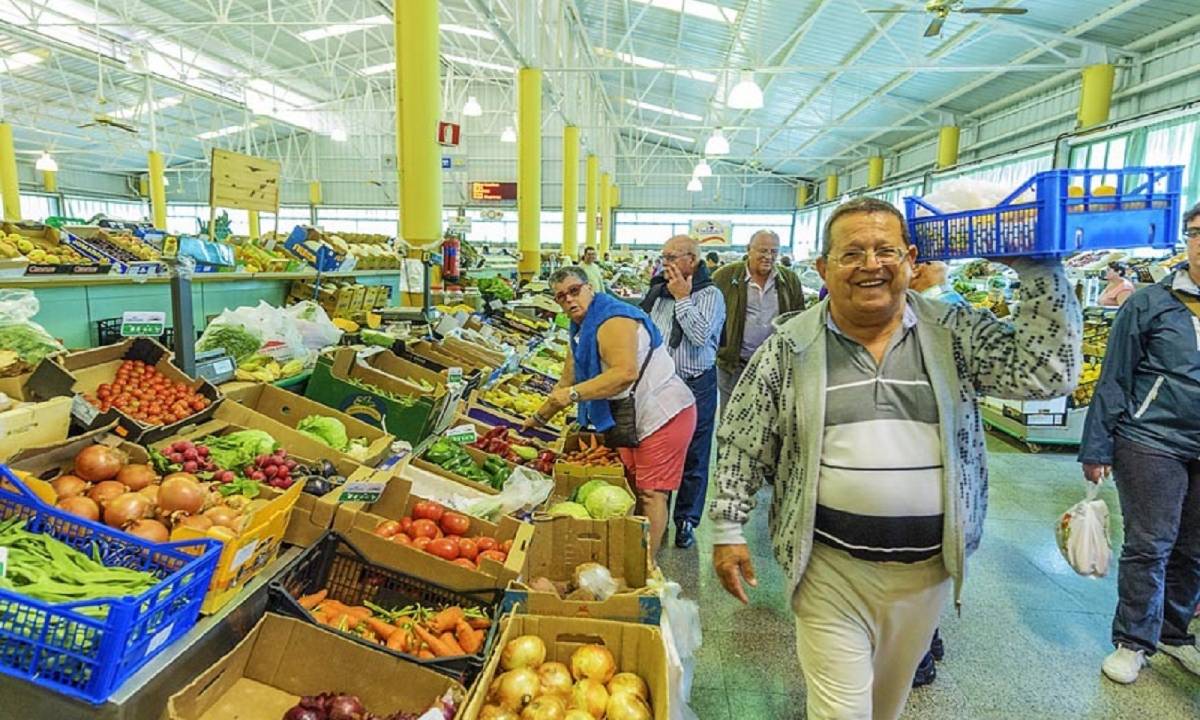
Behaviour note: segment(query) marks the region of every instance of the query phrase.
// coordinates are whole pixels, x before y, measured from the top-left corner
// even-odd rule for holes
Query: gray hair
[[[700,252],[700,245],[698,240],[693,236],[686,234],[677,234],[668,239],[668,243],[678,240],[685,240],[691,253],[699,258]]]
[[[548,280],[549,285],[553,286],[573,277],[578,279],[584,283],[589,283],[588,277],[584,270],[578,266],[564,266],[553,272],[550,276]]]
[[[876,198],[866,197],[859,197],[837,206],[825,223],[823,227],[821,256],[827,258],[832,247],[832,228],[835,222],[844,216],[852,214],[863,214],[882,213],[891,215],[899,221],[902,238],[907,246],[911,244],[909,229],[906,217],[892,204]]]
[[[748,244],[752,244],[757,237],[761,235],[765,235],[774,239],[776,243],[781,243],[780,236],[775,231],[768,229],[760,229],[752,234]]]

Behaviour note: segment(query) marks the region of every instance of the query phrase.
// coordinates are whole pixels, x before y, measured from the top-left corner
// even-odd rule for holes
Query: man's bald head
[[[681,234],[671,237],[664,246],[662,253],[664,265],[668,265],[676,269],[686,278],[691,277],[695,270],[698,263],[700,247],[698,241],[689,235]]]

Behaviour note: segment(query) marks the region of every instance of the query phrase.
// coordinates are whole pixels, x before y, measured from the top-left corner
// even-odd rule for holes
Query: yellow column
[[[46,192],[53,193],[57,193],[57,171],[43,171],[43,186]]]
[[[437,130],[441,112],[440,54],[437,0],[393,0],[395,28],[397,108],[398,176],[402,238],[410,247],[431,250],[440,246],[442,226],[442,186],[441,152],[437,142]]]
[[[610,189],[610,209],[614,210],[621,205],[621,191],[620,186],[613,184]]]
[[[587,217],[584,247],[597,247],[596,237],[597,233],[596,222],[599,210],[599,164],[598,157],[590,153],[587,158],[586,177],[585,210]]]
[[[518,270],[523,277],[531,277],[537,274],[541,267],[540,244],[541,185],[542,174],[541,161],[541,126],[542,74],[540,69],[522,68],[518,75],[519,106],[518,114],[518,247],[520,255]]]
[[[826,201],[832,200],[836,200],[838,195],[839,183],[838,176],[835,174],[829,174],[826,179]]]
[[[255,210],[248,210],[249,232],[249,237],[254,240],[260,239],[260,220],[259,211]]]
[[[806,207],[809,202],[811,190],[809,183],[802,183],[797,186],[796,193],[796,207],[799,209]]]
[[[150,194],[153,224],[156,229],[165,231],[167,227],[166,218],[166,203],[164,177],[164,166],[162,154],[152,149],[148,154]]]
[[[873,156],[869,158],[867,188],[876,188],[882,185],[884,176],[884,158],[880,156]]]
[[[318,206],[322,204],[322,187],[320,181],[314,180],[309,182],[309,202],[311,206]]]
[[[0,122],[0,195],[3,201],[3,216],[5,221],[19,222],[21,218],[19,185],[13,140],[12,127],[7,123]]]
[[[1078,122],[1080,128],[1087,128],[1107,122],[1110,110],[1116,69],[1110,64],[1097,64],[1085,67],[1082,71],[1082,81]]]
[[[601,225],[599,242],[597,251],[599,258],[603,259],[610,249],[612,204],[611,179],[610,174],[606,172],[601,174],[600,189],[600,201]]]
[[[937,151],[937,169],[950,168],[958,163],[960,130],[957,126],[943,126],[940,130]]]
[[[562,195],[563,233],[561,254],[573,262],[577,255],[578,222],[579,168],[579,128],[574,126],[566,126],[564,130],[563,145],[563,182]]]

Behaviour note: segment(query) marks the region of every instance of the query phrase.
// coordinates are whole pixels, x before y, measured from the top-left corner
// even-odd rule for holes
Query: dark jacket
[[[648,289],[640,305],[641,309],[648,315],[652,313],[656,301],[661,297],[673,298],[667,288],[668,281],[664,273],[660,273],[651,279]],[[699,291],[713,284],[706,263],[700,261],[693,273],[691,295],[695,295]],[[681,344],[683,337],[683,330],[677,318],[673,319],[669,341],[669,348],[673,350]]]
[[[1183,460],[1200,458],[1200,320],[1171,291],[1177,274],[1173,273],[1160,282],[1135,292],[1122,306],[1111,329],[1100,377],[1088,411],[1078,458],[1082,463],[1112,464],[1114,435]]]
[[[726,323],[717,358],[718,367],[728,372],[736,373],[742,365],[740,355],[744,332],[747,301],[746,266],[744,262],[738,261],[724,266],[717,270],[712,279],[724,297],[726,308]],[[776,266],[775,288],[778,295],[779,315],[800,311],[805,307],[801,283],[794,272],[781,266]]]

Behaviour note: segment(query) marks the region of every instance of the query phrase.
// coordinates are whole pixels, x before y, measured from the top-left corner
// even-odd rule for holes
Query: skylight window
[[[300,38],[308,42],[312,42],[348,34],[354,32],[380,26],[391,25],[393,21],[388,15],[378,15],[351,22],[334,24],[297,33]]]
[[[718,22],[735,23],[738,16],[737,11],[719,6],[719,5],[701,0],[632,0],[635,4],[648,5],[655,8],[668,10]]]

